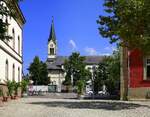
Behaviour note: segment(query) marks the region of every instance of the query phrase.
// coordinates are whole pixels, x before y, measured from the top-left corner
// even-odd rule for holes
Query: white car
[[[91,91],[87,91],[87,94],[91,95],[92,93],[93,95],[93,91],[89,90]]]
[[[103,95],[108,96],[110,94],[108,92],[104,91],[99,91],[98,93],[99,95]]]

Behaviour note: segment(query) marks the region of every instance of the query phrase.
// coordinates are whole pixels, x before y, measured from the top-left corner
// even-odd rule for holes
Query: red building
[[[150,56],[143,56],[141,52],[140,51],[136,49],[137,50],[130,51],[129,54],[129,79],[128,84],[129,82],[128,89],[128,98],[131,99],[141,99],[150,98]]]

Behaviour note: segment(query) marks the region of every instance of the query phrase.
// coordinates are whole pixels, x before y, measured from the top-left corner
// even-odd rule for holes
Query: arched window
[[[13,63],[12,74],[12,80],[15,81],[15,65]]]
[[[18,36],[18,53],[20,56],[20,36]]]
[[[5,79],[8,80],[8,77],[9,73],[8,75],[9,71],[9,67],[8,60],[6,60],[5,67]]]
[[[9,32],[8,28],[9,28],[7,16],[5,20],[6,26],[6,30],[5,35],[8,36],[8,30]],[[5,42],[8,43],[8,39],[6,39]]]
[[[18,67],[18,82],[20,82],[20,67]]]
[[[50,48],[50,55],[54,55],[54,48]]]
[[[13,49],[15,49],[15,31],[13,27],[12,32],[12,37],[13,45]]]

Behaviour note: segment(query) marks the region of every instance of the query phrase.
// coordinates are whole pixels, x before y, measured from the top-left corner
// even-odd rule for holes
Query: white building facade
[[[25,19],[20,9],[16,0],[5,0],[5,2],[1,2],[0,4],[3,4],[3,6],[7,6],[7,7],[12,13],[14,17],[10,16],[0,16],[0,18],[4,21],[2,22],[6,22],[9,24],[7,30],[7,35],[11,36],[11,38],[13,38],[8,41],[4,40],[3,42],[0,38],[0,83],[1,85],[5,85],[5,81],[10,80],[16,80],[14,81],[19,82],[22,80],[23,60],[23,56],[22,58],[23,52],[22,54],[23,40],[23,26],[25,23]]]

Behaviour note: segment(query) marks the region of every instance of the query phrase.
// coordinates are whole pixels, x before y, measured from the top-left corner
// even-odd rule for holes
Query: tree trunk
[[[120,99],[126,101],[124,100],[128,100],[127,95],[128,97],[128,51],[127,47],[121,47],[121,51],[120,64]]]

